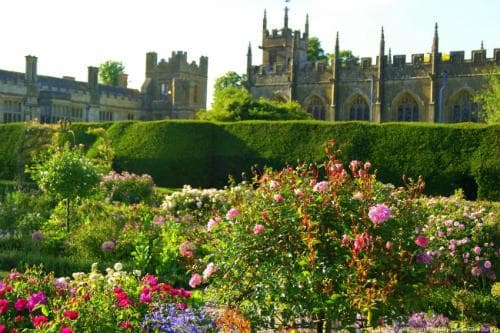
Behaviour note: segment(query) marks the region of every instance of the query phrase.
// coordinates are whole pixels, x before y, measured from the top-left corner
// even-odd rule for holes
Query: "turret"
[[[267,11],[265,10],[264,9],[263,25],[263,35],[267,35],[268,34],[267,27]]]
[[[337,104],[337,95],[338,95],[336,87],[337,84],[339,63],[339,33],[337,30],[336,36],[334,56],[332,62],[332,76],[331,99],[331,115],[330,120],[334,120],[338,119],[338,114],[336,106]]]
[[[306,17],[305,30],[304,35],[304,39],[306,39],[307,41],[309,34],[309,16],[307,13]]]
[[[148,52],[146,55],[146,76],[147,78],[151,78],[157,65],[157,53],[155,52]]]
[[[37,57],[28,55],[27,57],[26,55],[26,65],[25,78],[26,82],[31,84],[35,84],[37,80]]]
[[[288,30],[288,9],[289,11],[288,7],[285,7],[284,25],[284,30]]]
[[[377,102],[382,103],[383,87],[382,83],[383,79],[384,70],[385,64],[385,41],[384,30],[382,26],[381,33],[380,46],[379,50],[378,65],[377,79],[378,78],[377,94],[376,99],[377,97]]]
[[[248,88],[250,88],[252,81],[252,54],[251,43],[249,42],[247,54],[247,84]]]
[[[436,21],[435,26],[435,28],[433,41],[432,48],[431,60],[432,64],[432,74],[436,74],[437,72],[437,65],[439,61],[439,44],[438,29],[438,25]]]

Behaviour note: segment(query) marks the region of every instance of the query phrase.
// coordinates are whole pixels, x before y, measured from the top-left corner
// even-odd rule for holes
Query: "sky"
[[[209,56],[208,91],[208,107],[210,107],[213,81],[228,71],[245,72],[248,42],[252,43],[253,65],[261,64],[262,54],[260,50],[263,12],[267,9],[268,29],[282,29],[285,4],[289,9],[289,26],[294,30],[304,31],[305,15],[310,14],[310,35],[319,38],[326,52],[332,52],[336,31],[340,36],[340,49],[349,49],[359,57],[377,57],[381,26],[384,26],[386,47],[392,49],[392,54],[406,54],[408,62],[411,54],[430,52],[435,22],[439,24],[440,52],[464,50],[468,59],[472,49],[479,49],[482,40],[489,59],[493,57],[493,48],[500,48],[500,0],[291,0],[286,3],[282,0],[56,0],[7,0],[2,3],[0,23],[0,69],[24,72],[26,54],[38,56],[38,74],[58,77],[71,76],[80,81],[87,81],[87,66],[96,66],[108,60],[122,61],[129,78],[128,87],[140,89],[144,79],[146,52],[158,52],[158,58],[168,59],[174,50],[188,51],[188,61],[199,60],[200,55]]]

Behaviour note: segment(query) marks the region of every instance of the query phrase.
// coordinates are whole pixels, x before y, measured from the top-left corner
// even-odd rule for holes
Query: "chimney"
[[[98,68],[96,67],[89,66],[88,69],[88,84],[89,90],[94,91],[96,91],[98,87]]]
[[[36,83],[37,79],[37,57],[28,55],[28,56],[24,57],[26,58],[26,66],[25,77],[26,81],[32,83]]]
[[[121,88],[127,88],[128,80],[128,74],[122,73],[123,74],[119,74],[118,81],[118,86]]]

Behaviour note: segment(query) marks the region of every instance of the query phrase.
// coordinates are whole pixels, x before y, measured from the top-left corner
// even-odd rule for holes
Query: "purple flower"
[[[38,242],[42,240],[43,239],[43,235],[41,231],[34,231],[32,234],[32,239],[34,242]]]
[[[43,292],[39,292],[37,293],[33,293],[30,297],[28,301],[28,308],[30,312],[38,305],[45,304],[46,302],[46,298]]]
[[[427,253],[423,252],[425,253],[418,254],[416,258],[417,263],[427,265],[431,264],[433,259],[432,256]]]
[[[370,208],[368,215],[371,221],[376,225],[377,225],[391,218],[391,210],[384,204],[377,204],[377,205]]]
[[[408,327],[409,326],[413,328],[425,328],[427,327],[427,323],[425,319],[425,316],[423,312],[419,312],[421,313],[413,313],[409,319],[408,323]]]
[[[115,243],[112,241],[104,241],[101,246],[101,250],[106,253],[109,252],[113,252],[115,248]]]

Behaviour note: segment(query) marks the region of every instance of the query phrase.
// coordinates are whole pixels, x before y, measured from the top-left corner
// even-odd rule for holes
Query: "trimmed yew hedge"
[[[116,151],[114,163],[116,169],[151,174],[158,185],[168,187],[179,187],[185,184],[204,187],[220,187],[227,183],[228,174],[240,179],[242,172],[250,173],[250,167],[255,164],[279,168],[288,163],[295,164],[298,159],[311,162],[321,162],[325,158],[323,145],[327,140],[336,139],[342,161],[348,162],[354,159],[371,161],[381,181],[401,185],[402,174],[415,179],[420,175],[427,181],[427,193],[448,195],[458,188],[463,188],[468,197],[473,199],[477,195],[483,199],[500,201],[500,125],[463,124],[447,125],[412,123],[395,123],[375,124],[359,122],[286,121],[280,122],[253,121],[232,123],[213,123],[193,121],[167,121],[139,122],[132,121],[100,124],[73,124],[76,141],[90,147],[96,138],[85,133],[87,128],[99,126],[106,128]],[[22,145],[24,125],[0,125],[0,152],[2,158],[0,164],[0,178],[13,179],[21,161],[18,153]]]

